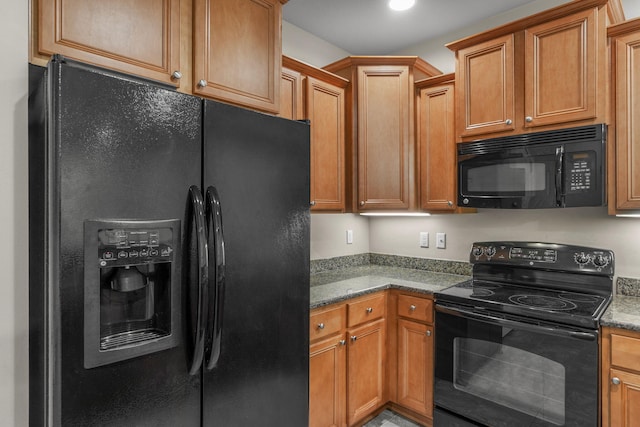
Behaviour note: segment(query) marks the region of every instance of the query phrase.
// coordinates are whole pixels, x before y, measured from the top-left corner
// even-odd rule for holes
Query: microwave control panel
[[[596,172],[596,166],[595,153],[590,151],[567,153],[565,161],[565,170],[567,175],[565,183],[565,193],[577,193],[591,190],[594,183],[592,180]]]

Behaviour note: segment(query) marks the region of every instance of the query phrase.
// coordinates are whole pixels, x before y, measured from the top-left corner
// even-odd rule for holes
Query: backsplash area
[[[472,265],[467,262],[401,256],[372,253],[357,254],[323,259],[315,259],[310,261],[310,266],[311,274],[338,269],[368,265],[396,267],[432,271],[436,272],[472,276]],[[615,294],[640,297],[640,279],[622,277],[618,277],[615,283],[614,292]]]
[[[472,267],[470,263],[464,262],[401,256],[370,253],[364,253],[362,254],[350,255],[324,259],[316,259],[310,261],[311,273],[316,273],[343,268],[367,265],[376,265],[394,267],[398,267],[462,275],[471,275]]]

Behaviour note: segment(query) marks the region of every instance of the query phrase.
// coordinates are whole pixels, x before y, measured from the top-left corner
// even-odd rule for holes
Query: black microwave
[[[599,206],[605,205],[606,147],[606,124],[595,125],[482,140],[457,144],[458,206],[481,208],[524,209]]]

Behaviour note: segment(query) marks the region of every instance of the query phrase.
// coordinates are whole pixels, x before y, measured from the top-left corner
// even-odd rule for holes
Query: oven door
[[[439,303],[436,307],[436,347],[434,400],[437,410],[472,420],[482,425],[499,426],[598,426],[598,332],[594,330],[583,330],[534,324],[511,317],[505,318]],[[438,425],[436,416],[434,425]]]

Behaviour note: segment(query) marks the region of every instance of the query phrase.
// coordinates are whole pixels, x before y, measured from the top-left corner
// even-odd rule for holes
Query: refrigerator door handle
[[[214,260],[210,263],[216,269],[212,275],[215,279],[213,281],[213,288],[210,293],[209,300],[210,305],[208,326],[210,337],[210,345],[207,346],[207,353],[205,361],[205,366],[207,370],[212,370],[216,365],[220,356],[222,327],[224,304],[225,276],[225,245],[223,232],[222,215],[220,200],[218,193],[215,187],[209,186],[206,192],[206,201],[208,230],[209,242],[212,242]]]
[[[208,303],[207,305],[209,286],[209,267],[208,263],[209,259],[206,235],[206,224],[203,198],[201,192],[197,186],[191,186],[189,189],[189,194],[193,218],[192,219],[195,224],[195,230],[197,249],[198,271],[198,289],[195,326],[194,342],[193,353],[189,371],[192,376],[198,373],[203,361],[206,339],[206,324],[208,316]]]

